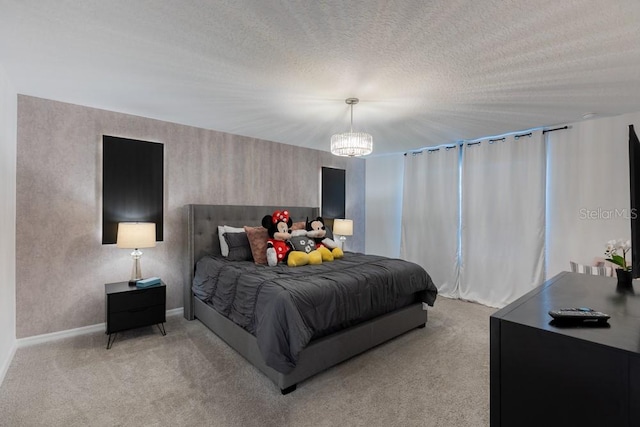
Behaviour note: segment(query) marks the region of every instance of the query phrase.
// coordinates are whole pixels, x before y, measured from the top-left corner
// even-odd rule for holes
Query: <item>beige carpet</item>
[[[283,396],[275,385],[197,321],[188,322],[180,316],[169,317],[166,325],[167,335],[163,338],[155,327],[143,328],[119,334],[111,350],[105,350],[106,335],[96,333],[18,349],[0,390],[0,426],[339,426],[489,426],[489,317],[496,309],[441,297],[429,311],[429,321],[426,328],[413,331],[300,383],[296,392]]]

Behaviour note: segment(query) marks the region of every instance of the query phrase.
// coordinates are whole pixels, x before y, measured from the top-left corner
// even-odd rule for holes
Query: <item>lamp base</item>
[[[339,237],[340,243],[340,249],[344,251],[344,246],[347,239],[346,236],[343,235]]]
[[[135,249],[131,254],[133,259],[133,265],[131,277],[129,281],[129,286],[135,286],[138,280],[142,280],[142,275],[141,271],[140,260],[142,253],[139,249]]]

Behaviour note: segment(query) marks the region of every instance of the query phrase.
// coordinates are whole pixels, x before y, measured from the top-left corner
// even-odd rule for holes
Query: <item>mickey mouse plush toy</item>
[[[276,211],[271,215],[264,216],[262,220],[262,226],[267,229],[269,237],[267,244],[267,257],[268,265],[273,267],[280,262],[286,263],[289,267],[301,266],[309,263],[309,255],[304,252],[294,250],[290,241],[292,235],[289,230],[292,225],[292,221],[287,210]]]
[[[307,237],[313,238],[316,243],[316,249],[321,252],[323,262],[330,261],[341,258],[344,256],[343,252],[335,242],[326,236],[326,228],[323,220],[320,216],[315,219],[310,221],[306,218],[306,223]]]

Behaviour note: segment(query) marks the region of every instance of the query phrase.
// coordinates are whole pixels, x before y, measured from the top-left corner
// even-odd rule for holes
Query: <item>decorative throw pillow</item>
[[[311,238],[304,236],[296,236],[291,238],[291,242],[293,246],[296,251],[301,251],[307,253],[307,254],[315,250],[315,241]]]
[[[571,271],[584,274],[606,276],[610,276],[610,277],[614,276],[614,269],[610,267],[601,267],[589,266],[570,261]]]
[[[250,246],[253,259],[256,264],[268,265],[266,255],[268,235],[266,228],[260,226],[256,227],[245,226],[244,229],[246,233]]]
[[[229,248],[226,241],[224,237],[224,233],[244,233],[244,228],[232,227],[225,225],[221,225],[223,226],[218,226],[218,235],[220,243],[220,247],[222,256],[227,257],[229,253]]]
[[[244,231],[240,233],[224,233],[223,235],[229,249],[227,259],[231,261],[249,261],[253,259],[251,249],[247,235]]]
[[[328,239],[334,240],[334,238],[331,226],[330,226],[326,224],[325,225],[326,234],[325,238],[330,238]]]
[[[332,231],[332,227],[334,220],[335,219],[331,219],[323,218],[322,221],[324,225],[326,234],[325,233],[325,238],[329,239],[334,240],[333,232]]]

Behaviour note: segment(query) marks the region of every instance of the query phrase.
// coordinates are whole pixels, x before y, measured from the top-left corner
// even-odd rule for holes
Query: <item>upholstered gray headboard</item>
[[[261,226],[262,219],[265,215],[270,214],[277,210],[286,209],[290,212],[290,216],[294,222],[303,221],[308,217],[313,218],[319,216],[319,207],[261,206],[230,205],[186,205],[187,217],[187,228],[188,260],[185,268],[187,272],[184,289],[184,317],[193,320],[193,295],[191,289],[195,264],[202,256],[209,254],[220,255],[219,239],[217,229],[218,225],[226,225],[238,227],[247,226]]]

